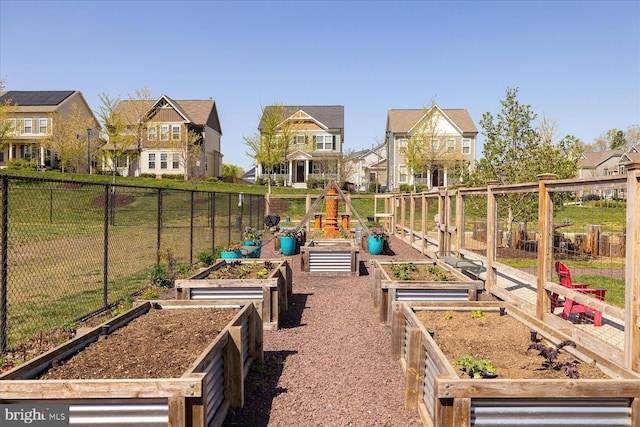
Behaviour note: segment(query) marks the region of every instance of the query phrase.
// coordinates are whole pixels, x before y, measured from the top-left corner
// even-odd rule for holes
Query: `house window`
[[[455,139],[448,139],[447,142],[447,151],[450,152],[454,152],[455,148]]]
[[[407,169],[406,165],[399,165],[399,182],[402,183],[406,183],[407,181]]]
[[[397,138],[397,142],[399,147],[401,148],[405,148],[407,145],[407,139],[403,137],[399,138]]]
[[[169,125],[163,124],[162,126],[161,124],[160,140],[163,141],[167,141],[169,138]]]
[[[306,135],[297,135],[295,141],[296,144],[304,144],[306,139],[305,136]]]
[[[316,150],[325,150],[325,151],[334,149],[333,148],[333,136],[331,135],[317,135],[315,136],[316,146]]]
[[[180,138],[180,125],[172,125],[171,128],[171,139],[174,140],[179,140]]]
[[[157,139],[157,128],[155,125],[151,125],[148,129],[148,133],[147,138],[149,141],[153,141]]]
[[[24,119],[23,122],[23,133],[27,134],[31,134],[32,132],[32,119]]]
[[[178,153],[173,153],[172,156],[172,168],[175,169],[179,169],[180,165],[180,154]]]
[[[434,151],[438,151],[439,147],[439,140],[436,138],[434,138],[431,140],[432,148]]]
[[[466,138],[462,140],[462,154],[470,154],[471,152],[471,139]]]
[[[47,132],[48,119],[44,118],[46,119],[39,119],[39,133],[42,134],[46,134]]]
[[[168,153],[161,153],[160,160],[160,168],[163,169],[167,169],[168,163]]]
[[[155,169],[156,167],[156,154],[154,153],[149,153],[148,156],[148,168],[151,169]]]

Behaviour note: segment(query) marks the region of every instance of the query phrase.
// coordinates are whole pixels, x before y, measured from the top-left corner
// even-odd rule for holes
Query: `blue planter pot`
[[[372,235],[369,235],[368,238],[367,242],[368,250],[371,255],[378,255],[382,253],[383,249],[384,238]]]
[[[221,254],[221,258],[226,259],[234,259],[241,258],[242,255],[241,251],[237,250],[239,251],[222,251]]]
[[[284,236],[280,237],[280,247],[283,255],[287,256],[292,255],[295,253],[296,247],[296,237],[292,236]]]
[[[253,252],[246,256],[249,258],[260,258],[262,242],[260,241],[256,242],[252,241],[244,241],[244,246],[257,246],[258,248]]]

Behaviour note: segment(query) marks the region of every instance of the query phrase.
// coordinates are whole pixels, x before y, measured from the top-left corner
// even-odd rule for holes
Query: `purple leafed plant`
[[[545,360],[542,364],[542,368],[550,370],[557,370],[564,369],[566,374],[570,378],[579,378],[579,374],[577,368],[578,361],[577,360],[562,362],[557,361],[558,356],[561,349],[566,346],[576,347],[576,343],[570,340],[566,340],[561,342],[554,347],[548,347],[541,343],[534,343],[529,346],[527,350],[535,350],[539,351],[539,355],[545,358]]]

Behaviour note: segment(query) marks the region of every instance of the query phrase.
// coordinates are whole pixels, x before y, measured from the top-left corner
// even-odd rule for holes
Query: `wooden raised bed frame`
[[[89,379],[43,380],[33,379],[50,368],[53,363],[77,353],[106,333],[110,333],[154,308],[191,308],[214,307],[219,304],[204,304],[198,301],[159,301],[154,303],[146,302],[68,342],[0,376],[0,404],[71,404],[69,415],[71,420],[80,415],[84,418],[105,422],[102,418],[106,416],[125,417],[127,422],[141,422],[148,425],[189,426],[221,426],[230,407],[239,408],[244,405],[244,381],[254,360],[263,360],[262,322],[253,304],[235,307],[241,310],[191,365],[180,378],[134,379]]]
[[[635,373],[604,359],[601,355],[579,345],[574,356],[583,359],[592,359],[604,370],[619,378],[599,380],[564,379],[560,380],[480,379],[461,379],[425,328],[415,315],[415,310],[425,309],[429,310],[466,311],[478,310],[491,311],[504,307],[508,315],[537,330],[539,334],[552,342],[559,342],[570,338],[562,332],[553,328],[526,314],[515,306],[506,302],[428,303],[410,303],[394,302],[393,307],[392,338],[392,358],[400,361],[406,375],[405,404],[406,409],[418,411],[425,426],[459,426],[484,425],[494,417],[518,419],[518,425],[531,427],[542,425],[542,420],[553,425],[588,425],[594,425],[593,420],[598,420],[597,425],[635,426],[640,425],[640,377]]]
[[[262,279],[207,279],[208,275],[226,265],[226,260],[220,259],[214,264],[187,279],[179,279],[175,281],[176,299],[181,300],[210,300],[214,301],[221,300],[252,301],[261,315],[265,330],[277,330],[279,325],[279,313],[288,309],[288,300],[292,294],[292,274],[290,263],[285,259],[272,260],[258,259],[238,259],[233,261],[239,261],[243,264],[262,263],[266,261],[271,261],[274,267],[270,274]]]
[[[308,274],[353,275],[359,275],[359,248],[356,244],[354,239],[321,239],[317,240],[311,240],[300,248],[301,272]]]
[[[457,270],[438,260],[422,260],[414,261],[398,261],[394,262],[374,260],[371,261],[372,272],[371,276],[370,289],[374,301],[374,305],[379,308],[379,321],[387,323],[391,321],[393,301],[419,302],[454,301],[476,301],[479,293],[484,289],[484,282],[480,280],[474,280]],[[434,265],[450,274],[455,279],[450,281],[436,281],[402,280],[391,278],[383,267],[393,264],[404,264],[412,263],[418,267],[423,267],[429,265]]]

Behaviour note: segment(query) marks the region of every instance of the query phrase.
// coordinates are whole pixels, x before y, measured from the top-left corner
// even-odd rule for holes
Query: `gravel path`
[[[361,275],[357,277],[333,276],[303,276],[300,272],[300,255],[291,256],[293,275],[293,297],[288,312],[281,314],[282,326],[278,331],[264,331],[264,349],[265,363],[253,368],[246,383],[245,407],[237,411],[231,410],[225,421],[225,426],[422,426],[418,414],[404,410],[404,377],[399,363],[391,362],[391,330],[379,322],[369,292],[369,262],[370,258],[415,260],[424,258],[418,252],[394,237],[390,237],[391,253],[373,257],[361,249],[360,256]],[[274,253],[273,242],[269,242],[262,248],[262,258],[279,257]]]

